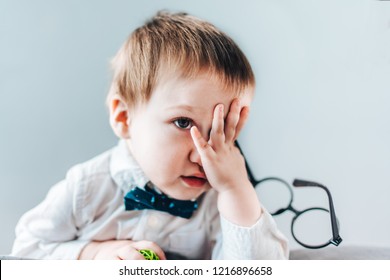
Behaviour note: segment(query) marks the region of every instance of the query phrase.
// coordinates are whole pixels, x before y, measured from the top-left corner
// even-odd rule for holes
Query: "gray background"
[[[1,0],[0,5],[0,220],[0,253],[10,253],[16,222],[23,213],[41,201],[51,186],[63,178],[70,166],[88,159],[113,146],[117,141],[110,129],[104,101],[110,79],[108,63],[130,32],[159,10],[185,11],[210,21],[232,36],[251,60],[259,84],[249,122],[239,140],[249,162],[258,177],[274,175],[290,181],[296,177],[322,182],[331,189],[341,226],[342,245],[390,245],[390,125],[390,2],[370,0],[346,0],[300,1],[296,0],[192,1],[75,1],[53,1]],[[323,191],[311,190],[296,190],[294,205],[300,209],[315,205],[327,206]],[[291,214],[275,218],[280,228],[290,239],[289,226]],[[291,241],[291,245],[294,249],[298,245]]]

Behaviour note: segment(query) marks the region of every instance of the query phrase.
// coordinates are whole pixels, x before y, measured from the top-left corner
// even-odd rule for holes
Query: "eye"
[[[187,118],[179,118],[175,120],[174,123],[177,127],[181,129],[185,129],[187,130],[191,128],[193,124],[191,120]]]

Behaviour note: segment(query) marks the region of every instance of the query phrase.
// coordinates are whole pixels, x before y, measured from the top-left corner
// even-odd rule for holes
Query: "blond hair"
[[[134,31],[120,49],[111,62],[113,77],[108,99],[114,94],[119,94],[128,105],[133,106],[141,102],[148,101],[154,88],[162,75],[166,73],[173,73],[185,78],[194,77],[202,71],[208,71],[210,75],[217,78],[226,86],[239,94],[242,90],[249,86],[254,86],[255,80],[253,72],[247,59],[240,49],[231,38],[209,23],[184,13],[171,14],[166,12],[160,12],[148,22]]]

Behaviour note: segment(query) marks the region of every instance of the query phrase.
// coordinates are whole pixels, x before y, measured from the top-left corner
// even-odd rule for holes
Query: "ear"
[[[126,139],[130,138],[129,131],[129,126],[130,122],[129,115],[129,107],[125,101],[119,95],[115,94],[111,98],[109,102],[110,118],[110,124],[114,132],[119,138]]]

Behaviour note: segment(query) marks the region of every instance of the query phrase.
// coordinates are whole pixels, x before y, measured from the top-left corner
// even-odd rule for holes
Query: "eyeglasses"
[[[255,188],[257,194],[263,201],[265,197],[269,196],[272,203],[277,205],[277,198],[285,198],[286,202],[284,207],[280,207],[280,204],[275,207],[272,205],[265,205],[270,214],[274,216],[290,211],[294,214],[291,224],[291,232],[294,239],[297,243],[304,247],[312,249],[317,249],[325,247],[331,244],[337,246],[343,241],[339,234],[339,226],[335,212],[331,194],[327,187],[316,182],[297,179],[293,181],[293,187],[315,187],[323,189],[327,194],[329,205],[329,210],[321,207],[311,207],[301,211],[298,210],[292,206],[294,195],[292,187],[284,180],[277,177],[268,177],[260,180],[256,180],[241,149],[236,140],[236,145],[244,157],[249,180]],[[316,233],[309,238],[306,233],[308,228]],[[331,229],[329,226],[329,215],[330,213]],[[333,236],[329,241],[329,235]]]

